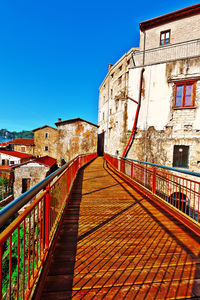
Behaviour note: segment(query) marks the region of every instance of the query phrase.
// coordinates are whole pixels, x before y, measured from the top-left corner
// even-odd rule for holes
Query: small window
[[[184,82],[180,83],[176,83],[175,86],[175,99],[174,108],[192,107],[194,106],[195,94],[195,83],[193,82]]]
[[[22,181],[22,193],[24,193],[28,190],[30,189],[30,178],[23,178]]]
[[[170,30],[166,30],[168,31],[164,31],[160,33],[160,43],[161,47],[163,45],[165,45],[170,43]]]
[[[119,68],[119,72],[122,71],[122,64]]]
[[[49,150],[48,146],[45,146],[45,151],[48,151]]]
[[[189,168],[189,146],[183,146],[174,145],[173,160],[173,167],[185,168]]]
[[[5,159],[2,159],[2,165],[5,165]]]
[[[45,134],[45,138],[48,138],[49,137],[49,133],[47,131]]]
[[[130,65],[130,60],[131,59],[127,60],[127,65]]]
[[[112,113],[112,109],[110,109],[110,116]]]
[[[121,75],[118,79],[118,84],[119,86],[122,82],[122,77]]]
[[[21,147],[21,152],[25,152],[26,148],[25,150],[25,147]]]
[[[14,165],[14,161],[10,161],[10,165]]]
[[[112,80],[114,77],[114,73],[112,73],[111,76]]]
[[[111,89],[111,97],[113,97],[113,89]]]

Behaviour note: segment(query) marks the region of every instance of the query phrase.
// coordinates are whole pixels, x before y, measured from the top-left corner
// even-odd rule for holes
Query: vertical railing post
[[[124,163],[123,159],[120,159],[121,164],[120,165],[120,170],[123,174],[123,172],[124,166],[123,168]]]
[[[131,161],[131,177],[133,180],[133,163]]]
[[[156,192],[156,168],[153,168],[153,174],[152,187],[152,191],[154,195]]]
[[[49,186],[46,187],[45,204],[45,229],[44,236],[45,244],[45,248],[49,249],[49,236],[50,214],[50,190]]]

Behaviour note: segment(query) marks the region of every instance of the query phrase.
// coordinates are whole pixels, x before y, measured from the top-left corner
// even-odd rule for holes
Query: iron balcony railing
[[[130,159],[113,156],[108,154],[104,154],[105,159],[112,165],[115,169],[124,174],[149,191],[149,192],[165,202],[168,205],[174,209],[174,208],[180,212],[190,220],[196,224],[200,224],[200,182],[189,178],[189,177],[194,176],[191,178],[200,178],[200,173],[196,173],[184,170],[177,169],[151,163]],[[182,176],[175,175],[178,171]]]
[[[68,202],[69,196],[75,179],[80,168],[95,158],[98,154],[80,155],[59,169],[28,191],[15,200],[0,211],[0,224],[5,227],[0,236],[0,299],[26,299],[30,297],[33,290],[34,285],[38,278],[46,258],[64,209]],[[17,218],[11,220],[25,204],[25,210],[19,214]]]
[[[143,51],[139,51],[135,50],[134,55],[135,65],[138,66],[142,66],[143,64],[143,54],[144,56],[144,63],[145,65],[152,64],[180,59],[182,59],[190,57],[196,57],[200,56],[200,39],[196,39],[194,40],[188,41],[180,43],[170,44],[169,44],[155,48],[145,50],[145,52]]]

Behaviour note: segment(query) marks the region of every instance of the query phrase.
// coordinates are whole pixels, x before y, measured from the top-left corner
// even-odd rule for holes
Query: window
[[[48,146],[45,146],[45,151],[48,151],[49,150]]]
[[[122,69],[122,64],[119,68],[119,73]]]
[[[28,190],[30,189],[30,178],[23,178],[22,181],[22,193],[24,193]]]
[[[45,134],[45,138],[48,138],[49,137],[49,133],[47,131]]]
[[[14,161],[10,161],[10,165],[14,165]]]
[[[25,152],[26,148],[25,150],[25,147],[21,147],[21,152]]]
[[[5,159],[2,159],[2,165],[5,165]]]
[[[110,116],[112,113],[112,109],[110,109]]]
[[[189,146],[185,146],[181,145],[182,146],[174,145],[173,160],[173,167],[188,168],[189,168]]]
[[[127,65],[131,64],[130,63],[130,59],[128,60],[127,61]]]
[[[113,96],[113,89],[111,89],[111,99]]]
[[[194,106],[195,94],[195,82],[190,82],[186,81],[188,82],[183,82],[175,83],[175,99],[174,108],[187,107],[193,107]]]
[[[170,30],[166,30],[168,31],[164,31],[160,33],[160,43],[161,47],[163,45],[165,45],[170,43]]]
[[[114,77],[114,73],[112,73],[111,76],[112,80]]]
[[[119,86],[122,82],[122,77],[121,75],[118,79],[118,84]]]

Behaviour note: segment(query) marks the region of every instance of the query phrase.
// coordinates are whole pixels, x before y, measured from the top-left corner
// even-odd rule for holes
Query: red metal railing
[[[64,209],[68,201],[70,193],[72,187],[78,171],[81,167],[96,157],[96,154],[77,156],[74,160],[69,163],[61,174],[51,180],[46,187],[46,189],[41,190],[32,202],[0,235],[0,299],[25,299],[29,298],[33,290],[34,285],[39,276],[40,272],[48,253],[48,251],[53,239],[59,222]]]
[[[160,198],[172,207],[175,208],[193,221],[200,222],[200,182],[195,180],[191,179],[191,175],[200,176],[200,174],[184,171],[182,172],[184,176],[178,176],[174,174],[177,170],[173,168],[162,167],[171,170],[167,172],[162,170],[160,166],[153,164],[149,164],[155,166],[150,167],[143,163],[139,162],[137,163],[127,159],[115,157],[108,154],[104,154],[105,159],[116,169],[144,187],[154,195]],[[181,169],[177,171],[181,173]]]

